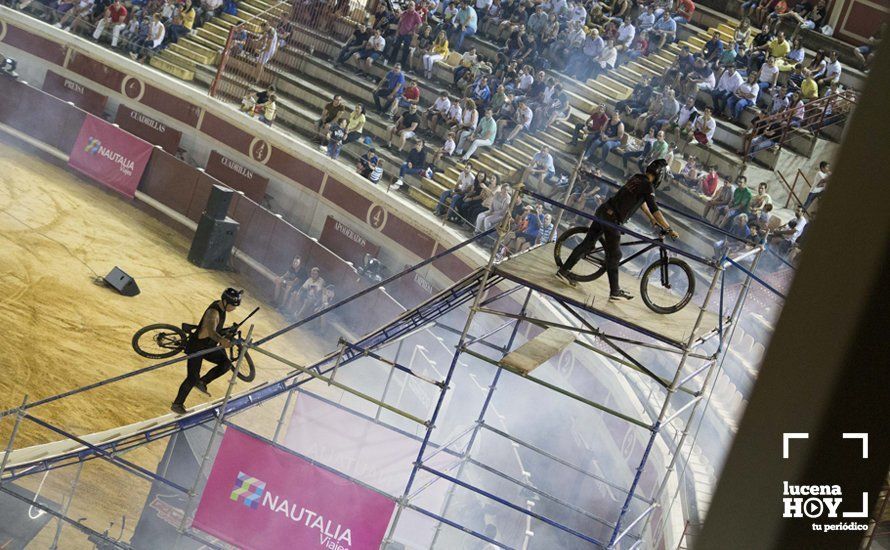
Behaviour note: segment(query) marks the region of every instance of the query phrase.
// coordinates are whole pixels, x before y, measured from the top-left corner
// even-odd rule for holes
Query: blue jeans
[[[340,151],[342,147],[342,143],[338,142],[330,141],[327,146],[327,150],[328,156],[332,159],[336,159],[339,157]]]
[[[456,30],[452,33],[452,42],[456,51],[461,50],[462,44],[466,37],[472,36],[476,33],[475,29],[467,27],[467,28]]]
[[[425,170],[424,167],[409,167],[408,162],[402,164],[399,173],[399,177],[402,178],[406,175],[416,175],[420,174]]]
[[[392,90],[385,90],[381,89],[373,91],[373,99],[376,107],[378,111],[383,111],[390,105],[393,100],[387,97],[394,91]],[[381,105],[381,98],[384,98],[386,102],[386,106],[385,107]]]
[[[731,92],[723,90],[719,91],[715,90],[711,90],[710,93],[712,100],[714,113],[721,113],[725,110],[728,100],[732,94]]]
[[[621,145],[621,140],[608,140],[603,142],[601,146],[602,153],[601,156],[601,163],[605,163],[609,154],[611,150]]]
[[[741,98],[735,95],[733,95],[728,99],[727,106],[730,112],[730,117],[735,121],[739,120],[746,107],[753,104],[752,100]]]
[[[679,25],[687,24],[689,21],[688,19],[682,16],[674,16],[672,19]]]
[[[450,197],[452,199],[452,206],[454,206],[458,199],[463,197],[458,193],[453,190],[446,190],[440,195],[435,212],[437,216],[438,215],[443,215],[446,210],[446,203]]]

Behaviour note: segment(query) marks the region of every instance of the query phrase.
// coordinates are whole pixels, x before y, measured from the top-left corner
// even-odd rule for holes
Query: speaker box
[[[225,270],[229,269],[229,262],[236,239],[239,223],[231,218],[227,218],[219,220],[212,218],[205,213],[200,220],[189,251],[188,260],[201,268]]]
[[[211,190],[205,210],[204,214],[210,218],[216,220],[225,220],[234,194],[234,190],[215,184],[211,188]]]
[[[125,296],[135,296],[139,294],[140,290],[134,279],[117,266],[115,266],[104,278],[105,282],[116,290],[121,294]]]

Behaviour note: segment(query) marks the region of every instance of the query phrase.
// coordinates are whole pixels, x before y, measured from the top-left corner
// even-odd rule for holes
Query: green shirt
[[[652,144],[650,152],[649,157],[654,160],[659,159],[665,159],[666,161],[669,151],[669,146],[668,142],[656,140]]]
[[[735,191],[733,195],[733,199],[730,207],[742,211],[746,211],[753,196],[752,192],[748,187],[743,188],[739,187]]]
[[[491,140],[495,139],[497,130],[497,125],[493,117],[484,117],[479,121],[476,133],[482,139]]]

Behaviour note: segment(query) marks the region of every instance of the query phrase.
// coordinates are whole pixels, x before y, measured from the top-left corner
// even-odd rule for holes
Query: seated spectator
[[[574,76],[580,80],[585,81],[588,79],[593,69],[595,62],[599,57],[605,47],[605,41],[599,35],[598,29],[592,28],[582,44],[581,49],[570,55],[565,71],[569,75]]]
[[[577,180],[581,183],[573,189],[567,203],[568,206],[580,211],[592,213],[605,201],[604,197],[600,194],[601,190],[600,186],[596,184],[597,178],[601,177],[601,173],[599,169],[595,169],[592,174],[591,178],[585,180]],[[586,219],[577,214],[566,213],[566,221],[571,220],[570,225],[584,224]]]
[[[571,111],[571,107],[568,95],[564,90],[561,83],[558,83],[553,86],[552,91],[549,95],[549,100],[542,101],[538,108],[535,110],[533,118],[532,131],[537,132],[552,127],[558,120],[565,120],[569,118]]]
[[[662,16],[655,24],[650,34],[653,38],[655,49],[661,49],[675,40],[677,28],[677,23],[671,17],[669,12],[665,11]]]
[[[706,203],[702,216],[706,221],[713,210],[717,216],[714,220],[719,219],[720,212],[729,207],[733,199],[735,189],[731,182],[727,180],[723,184],[712,196],[710,200]],[[745,180],[744,176],[739,176],[738,179]]]
[[[151,38],[153,19],[149,17],[145,11],[141,11],[136,19],[135,16],[131,21],[125,37],[129,56],[133,59],[144,58],[146,50],[150,49],[152,42]],[[160,28],[164,28],[161,23]]]
[[[501,119],[498,123],[497,135],[499,140],[503,135],[503,142],[506,144],[512,144],[513,140],[518,136],[520,132],[528,130],[533,120],[533,112],[524,101],[520,100],[511,118],[507,118]]]
[[[628,160],[635,159],[642,165],[642,158],[645,158],[651,150],[653,144],[656,140],[656,130],[653,126],[641,139],[637,139],[628,133],[627,142],[623,148],[624,150],[621,154],[624,177],[627,177],[634,171],[628,167]]]
[[[407,193],[409,187],[404,181],[405,175],[421,175],[425,174],[427,167],[426,158],[425,143],[422,139],[416,141],[414,148],[408,152],[405,162],[401,166],[398,177],[394,184],[397,190]]]
[[[776,230],[772,232],[768,240],[769,244],[778,248],[780,254],[786,255],[794,248],[804,229],[808,222],[805,216],[802,208],[798,207],[795,211],[795,217],[791,220]]]
[[[830,84],[838,82],[842,72],[842,66],[838,58],[838,51],[830,51],[823,76],[821,78],[817,78],[817,82],[820,88],[823,89],[829,86]]]
[[[803,99],[810,101],[819,98],[819,87],[811,72],[807,70],[803,70],[804,77],[800,85],[800,91]]]
[[[346,129],[348,122],[346,116],[342,116],[330,124],[326,136],[326,140],[327,144],[326,148],[327,154],[331,159],[336,160],[339,156],[343,143],[346,137]]]
[[[776,58],[772,56],[769,56],[765,64],[762,66],[758,75],[757,84],[760,90],[759,98],[766,97],[766,94],[763,93],[776,85],[778,81],[779,69],[776,64]]]
[[[420,89],[415,80],[408,80],[406,86],[404,86],[398,94],[397,98],[386,107],[386,114],[392,117],[395,116],[395,112],[399,108],[407,109],[411,105],[419,105],[420,101]]]
[[[433,32],[432,27],[428,24],[423,24],[419,32],[415,35],[409,50],[407,65],[408,72],[416,72],[420,74],[424,74],[424,67],[422,62],[423,56],[428,55],[430,52],[435,38]],[[418,11],[423,15],[425,7]],[[421,5],[425,6],[426,2],[421,1]]]
[[[455,50],[460,51],[466,37],[476,34],[478,19],[475,9],[464,0],[460,4],[457,14],[453,17],[453,28],[450,40],[454,45]]]
[[[545,187],[546,182],[555,176],[555,168],[553,159],[548,146],[544,146],[532,157],[531,164],[524,169],[522,176],[522,181],[531,187],[531,189],[548,197],[551,190]]]
[[[509,243],[508,248],[512,253],[518,253],[529,248],[537,243],[543,219],[543,207],[539,202],[533,211],[529,208],[524,211],[519,224],[516,229],[515,238]]]
[[[716,129],[716,122],[712,116],[712,112],[710,107],[705,107],[703,114],[695,119],[692,125],[692,131],[693,139],[692,143],[696,142],[706,147],[711,146]]]
[[[466,162],[464,166],[459,173],[454,188],[445,190],[440,196],[435,211],[436,217],[449,217],[455,201],[457,200],[470,190],[475,180],[472,162]],[[446,208],[446,204],[451,200],[451,204]]]
[[[383,159],[377,158],[375,157],[374,161],[371,165],[371,171],[367,177],[371,182],[372,184],[377,185],[381,181],[384,174],[384,163]]]
[[[628,50],[624,52],[623,62],[632,62],[642,57],[648,56],[651,52],[649,34],[647,31],[641,31]]]
[[[277,111],[277,97],[274,93],[269,95],[268,99],[262,106],[262,110],[259,117],[259,121],[271,127],[276,117]]]
[[[360,156],[357,162],[356,167],[357,172],[363,177],[368,178],[376,166],[379,160],[375,148],[370,148],[366,153]]]
[[[600,132],[610,118],[607,114],[602,104],[597,104],[590,113],[586,121],[575,125],[572,137],[570,144],[573,146],[577,144],[579,140],[587,136],[598,136]],[[632,93],[631,99],[634,97]]]
[[[449,53],[449,43],[444,30],[440,30],[437,35],[435,40],[431,46],[429,52],[423,55],[422,60],[425,77],[431,79],[434,66],[436,62],[447,57]]]
[[[302,319],[305,313],[314,312],[321,300],[325,281],[320,275],[320,271],[318,267],[313,267],[310,271],[309,277],[302,284],[292,305],[292,319]]]
[[[695,10],[695,6],[693,0],[677,0],[676,9],[673,16],[673,20],[679,25],[689,23]]]
[[[480,147],[489,147],[493,145],[497,136],[498,126],[494,119],[492,110],[489,108],[474,130],[465,130],[460,134],[457,146],[457,154],[462,155],[462,162],[467,162],[478,149]]]
[[[479,61],[475,48],[471,48],[466,52],[462,54],[461,58],[453,72],[453,83],[456,87],[467,73],[472,73],[476,68]]]
[[[372,93],[375,105],[378,113],[382,114],[389,109],[390,105],[398,98],[405,84],[405,76],[401,69],[401,64],[396,63],[390,71],[380,78]]]
[[[624,125],[618,113],[613,112],[609,122],[605,125],[599,136],[594,139],[585,151],[584,155],[588,162],[596,162],[594,158],[597,150],[601,150],[599,164],[601,165],[605,163],[610,151],[620,145],[624,136]]]
[[[316,121],[315,126],[320,136],[322,132],[326,133],[329,126],[334,121],[339,119],[342,112],[346,110],[346,106],[343,103],[340,95],[335,95],[323,108],[320,118]]]
[[[711,37],[704,45],[701,52],[702,58],[706,63],[717,63],[721,56],[724,50],[724,45],[721,36],[719,32],[714,32]]]
[[[464,224],[472,224],[475,220],[470,220],[465,217],[466,214],[465,203],[481,200],[488,185],[488,172],[483,169],[476,173],[472,184],[469,189],[465,192],[452,197],[450,209],[450,215],[447,219],[453,223]]]
[[[365,73],[369,73],[374,62],[382,56],[386,44],[386,40],[382,35],[380,29],[375,29],[372,34],[367,40],[361,49],[352,54],[353,59],[355,59],[359,67],[359,71]]]
[[[94,40],[99,41],[107,27],[110,27],[112,31],[112,37],[111,44],[112,48],[117,48],[121,33],[127,27],[127,8],[122,4],[121,0],[114,0],[106,9],[101,19],[97,22],[95,30],[92,35]]]
[[[712,165],[707,173],[701,179],[699,183],[699,190],[702,195],[709,199],[714,196],[720,183],[720,177],[717,171],[717,165]]]
[[[492,195],[490,204],[487,210],[478,214],[475,220],[475,233],[478,234],[489,230],[494,227],[502,221],[509,211],[511,200],[511,190],[509,186],[504,184],[497,186]]]
[[[805,106],[800,93],[796,91],[790,94],[789,107],[791,111],[790,127],[800,128],[804,123],[806,112]]]
[[[699,181],[700,173],[697,158],[693,155],[689,155],[685,160],[684,164],[680,171],[674,175],[674,178],[682,183],[691,189],[696,189],[699,185]]]
[[[887,23],[883,22],[880,26],[877,32],[868,38],[867,42],[864,45],[854,48],[853,53],[856,58],[860,63],[862,70],[868,70],[874,58],[877,47],[880,45],[887,28]],[[819,1],[824,4],[824,0]]]
[[[174,17],[172,23],[168,26],[167,33],[167,37],[168,43],[177,43],[180,38],[189,34],[192,30],[196,14],[191,0],[185,0],[185,4]],[[269,30],[268,25],[265,21],[260,25],[263,32]],[[268,61],[268,59],[264,59],[263,62]]]
[[[450,131],[447,134],[442,146],[435,152],[433,157],[429,163],[429,169],[433,172],[443,172],[436,164],[444,157],[451,157],[454,153],[456,148],[455,133],[456,132]]]
[[[474,132],[478,124],[479,114],[474,101],[470,99],[464,99],[462,103],[462,113],[460,119],[456,123],[451,126],[451,131],[454,131],[458,135],[464,132]]]
[[[637,18],[637,24],[636,26],[639,31],[646,31],[650,29],[654,26],[656,19],[654,11],[654,5],[650,3],[643,8]]]
[[[442,91],[439,95],[435,102],[426,111],[424,115],[426,125],[430,132],[434,134],[439,123],[451,124],[452,120],[448,113],[452,107],[452,102],[449,98],[447,92]],[[457,113],[456,119],[460,118],[461,113]],[[456,108],[462,110],[458,102],[454,102],[459,106]]]
[[[759,76],[754,73],[750,73],[746,82],[739,85],[734,94],[729,97],[727,101],[726,108],[730,119],[737,122],[740,120],[742,114],[747,107],[755,105],[760,89],[757,81]]]
[[[607,73],[614,68],[617,60],[618,51],[613,40],[611,39],[606,40],[603,49],[595,61],[591,75],[593,78],[597,78],[601,74]]]
[[[362,137],[364,125],[366,121],[366,116],[364,112],[364,108],[362,104],[356,104],[352,112],[347,119],[346,132],[346,137],[344,141],[344,144],[358,141]]]
[[[277,308],[282,308],[290,310],[291,306],[290,301],[293,292],[299,288],[305,275],[301,258],[298,254],[293,259],[286,272],[274,279],[275,288],[273,298],[273,306]]]
[[[417,106],[413,104],[397,118],[394,125],[389,128],[387,146],[392,148],[392,141],[397,135],[400,141],[398,150],[401,152],[403,150],[407,140],[414,137],[420,121],[420,117],[417,111]]]
[[[196,12],[195,27],[199,28],[221,14],[224,2],[221,0],[201,0],[200,5],[196,7]]]
[[[460,223],[475,229],[476,222],[479,216],[483,214],[490,206],[494,195],[499,186],[498,177],[494,174],[490,174],[479,188],[477,192],[475,188],[462,199],[459,210],[459,215]]]
[[[770,228],[770,222],[772,217],[773,203],[768,203],[755,215],[753,215],[749,218],[748,225],[751,232],[751,237],[754,242],[758,244],[765,244]]]
[[[619,54],[628,51],[636,36],[636,29],[630,18],[625,18],[618,27],[618,35],[614,45]]]
[[[751,191],[747,186],[747,179],[743,176],[738,176],[736,184],[736,188],[733,194],[732,201],[727,205],[717,210],[718,216],[716,224],[719,227],[725,228],[730,220],[740,214],[747,213],[750,202],[753,195]]]
[[[630,96],[625,100],[618,101],[614,108],[620,113],[633,117],[645,111],[653,92],[652,79],[649,75],[644,73],[639,82],[634,86]],[[573,143],[577,141],[576,135],[581,124],[575,126],[576,131],[573,135]],[[602,125],[608,119],[603,112],[602,119]],[[601,105],[597,105],[594,109],[601,109]]]
[[[797,23],[792,36],[797,36],[801,30],[813,30],[820,29],[825,24],[828,13],[827,5],[825,0],[819,0],[816,4],[816,6],[809,9],[812,5],[808,0],[800,0],[793,10],[781,15],[781,19],[794,19]]]
[[[744,83],[744,79],[741,74],[737,71],[735,66],[729,66],[721,76],[717,85],[710,93],[712,99],[714,111],[718,113],[723,113],[730,97],[734,95],[739,86]]]
[[[710,92],[714,87],[716,83],[716,78],[713,69],[704,59],[700,58],[695,61],[694,70],[688,76],[689,82],[695,85],[695,90],[698,91]]]

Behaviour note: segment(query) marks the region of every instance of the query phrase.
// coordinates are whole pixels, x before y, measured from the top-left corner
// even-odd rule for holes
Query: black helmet
[[[221,300],[224,304],[228,304],[232,305],[239,306],[242,298],[243,290],[237,290],[230,287],[225,290],[221,296]]]
[[[654,188],[656,188],[665,180],[667,172],[668,164],[666,160],[662,159],[656,159],[650,163],[646,168],[646,174],[651,174],[655,177],[652,183]]]

